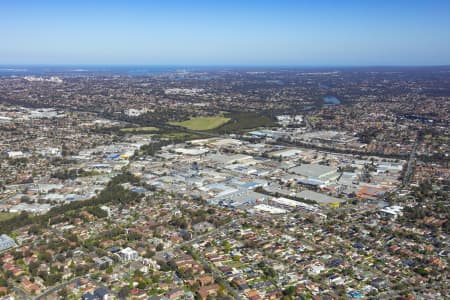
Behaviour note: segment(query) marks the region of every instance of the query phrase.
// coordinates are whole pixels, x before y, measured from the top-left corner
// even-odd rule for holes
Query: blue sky
[[[0,5],[0,64],[80,64],[187,65],[301,65],[305,66],[350,65],[450,65],[450,1],[446,0],[319,0],[301,1],[276,0],[270,1],[258,0],[185,0],[135,1],[69,0],[47,1],[1,0]]]

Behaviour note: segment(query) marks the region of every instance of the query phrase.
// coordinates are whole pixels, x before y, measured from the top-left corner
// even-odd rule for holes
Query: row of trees
[[[79,169],[69,169],[59,170],[52,174],[51,176],[58,179],[65,180],[69,179],[73,180],[79,177],[83,177],[96,175],[99,173],[95,171],[87,171],[81,168]]]
[[[105,189],[100,192],[97,196],[91,199],[82,201],[76,201],[52,208],[51,210],[44,214],[39,216],[34,216],[25,212],[6,220],[0,221],[0,233],[9,233],[14,230],[21,227],[34,224],[44,228],[48,224],[56,223],[71,217],[65,213],[82,209],[86,209],[92,214],[98,217],[104,217],[106,214],[100,211],[99,206],[109,203],[123,204],[135,202],[141,199],[141,195],[126,189],[120,184],[127,182],[136,184],[140,180],[130,173],[124,173],[116,176],[109,182]]]

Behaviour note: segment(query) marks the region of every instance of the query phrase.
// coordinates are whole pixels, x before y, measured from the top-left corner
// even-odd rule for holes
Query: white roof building
[[[122,260],[127,262],[130,261],[134,261],[138,259],[139,257],[138,252],[134,250],[129,247],[128,247],[119,251],[119,253],[118,253]]]
[[[332,167],[324,165],[316,164],[303,164],[290,169],[289,170],[290,172],[299,175],[309,178],[311,178],[323,180],[335,180],[339,175],[336,167]]]
[[[14,240],[8,236],[4,234],[3,234],[1,235],[0,236],[0,251],[6,250],[7,249],[12,248],[16,246],[16,244]]]
[[[8,157],[11,158],[19,158],[24,156],[24,153],[21,151],[11,151],[7,152]]]
[[[403,215],[403,211],[402,213],[403,207],[394,205],[393,206],[389,206],[385,207],[382,209],[380,211],[382,215],[395,219],[399,216]]]
[[[194,156],[202,155],[208,152],[208,149],[202,148],[176,148],[174,151],[179,154]]]
[[[301,150],[297,149],[285,149],[281,150],[275,151],[269,154],[273,157],[277,157],[286,158],[299,156],[302,152]]]
[[[255,206],[254,205],[254,209],[258,211],[265,212],[272,214],[283,214],[287,212],[286,210],[272,206],[264,204],[260,204]]]
[[[280,198],[274,198],[271,200],[273,204],[277,204],[283,207],[288,207],[293,209],[298,208],[302,208],[308,210],[313,211],[317,210],[317,208],[313,206],[303,202],[297,201],[282,197],[278,197]]]

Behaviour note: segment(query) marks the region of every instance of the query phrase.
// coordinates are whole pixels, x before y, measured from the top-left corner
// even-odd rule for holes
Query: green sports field
[[[197,117],[191,118],[188,120],[180,122],[171,122],[168,124],[172,125],[184,127],[191,130],[197,130],[201,131],[214,129],[226,123],[231,119],[223,116],[213,116],[211,117]]]
[[[0,212],[0,221],[4,221],[9,219],[17,215],[13,213]]]

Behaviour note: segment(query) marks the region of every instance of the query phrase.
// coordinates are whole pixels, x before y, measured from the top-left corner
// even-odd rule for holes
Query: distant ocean
[[[0,65],[0,76],[77,76],[152,76],[166,73],[170,73],[178,71],[188,71],[190,68],[178,66],[12,66]]]
[[[341,104],[341,101],[337,98],[333,96],[326,96],[328,97],[324,97],[323,100],[326,105],[337,105]]]

